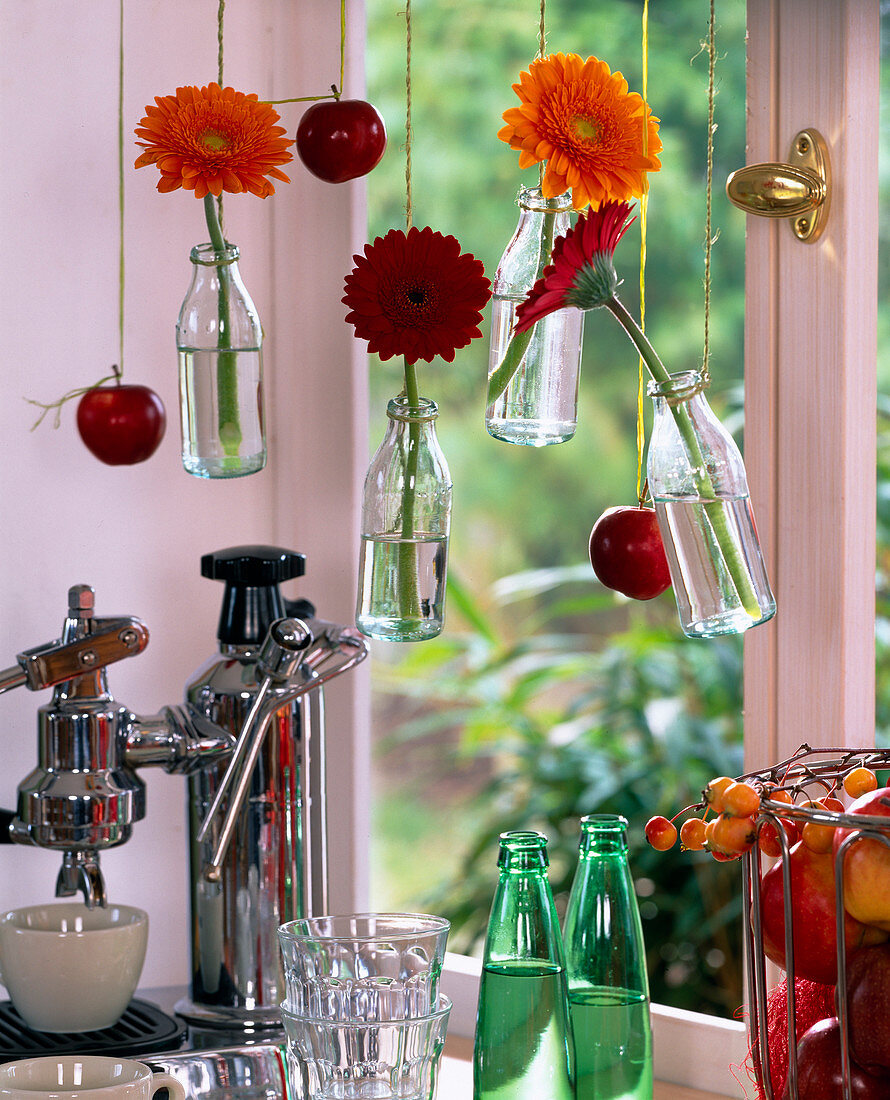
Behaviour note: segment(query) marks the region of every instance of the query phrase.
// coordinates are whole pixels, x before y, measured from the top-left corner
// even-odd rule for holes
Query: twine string
[[[406,28],[406,127],[405,142],[406,164],[405,170],[406,192],[406,230],[410,230],[413,223],[412,166],[413,129],[412,124],[412,82],[411,75],[412,45],[411,0],[406,0],[405,12]]]
[[[710,331],[711,267],[712,247],[717,238],[712,229],[712,207],[715,118],[715,68],[716,62],[715,39],[715,0],[710,0],[708,35],[708,113],[706,208],[704,276],[704,326],[702,368],[701,374],[705,388],[710,384],[709,358],[710,354]]]
[[[218,0],[217,21],[217,74],[219,87],[224,88],[224,28],[225,0]],[[222,191],[216,200],[220,229],[225,239],[223,201]]]

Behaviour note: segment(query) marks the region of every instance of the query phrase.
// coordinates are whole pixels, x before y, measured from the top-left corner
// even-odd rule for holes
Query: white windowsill
[[[732,1072],[745,1058],[748,1047],[743,1024],[706,1015],[654,1005],[652,1011],[655,1074],[659,1084],[655,1094],[657,1100],[681,1100],[686,1097],[704,1100],[708,1097],[740,1097],[744,1095]],[[471,1040],[474,1032],[481,960],[447,952],[441,987],[453,1001],[448,1031],[452,1055],[443,1069],[442,1083],[447,1089],[440,1087],[438,1100],[458,1100],[473,1093],[465,1089],[464,1080],[471,1071],[466,1041]]]

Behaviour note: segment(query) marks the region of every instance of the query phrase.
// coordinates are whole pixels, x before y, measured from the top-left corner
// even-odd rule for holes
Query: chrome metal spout
[[[98,852],[77,850],[64,852],[63,863],[58,876],[55,891],[56,897],[69,897],[81,892],[88,910],[97,906],[105,907],[107,903],[104,880],[100,869]]]

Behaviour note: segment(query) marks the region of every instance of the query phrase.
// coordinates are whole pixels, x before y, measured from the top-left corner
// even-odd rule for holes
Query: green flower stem
[[[701,451],[698,438],[685,404],[681,403],[670,408],[685,446],[697,492],[701,499],[722,555],[744,610],[754,619],[760,619],[762,614],[750,576],[733,533],[728,524],[724,507],[717,497]],[[602,303],[618,320],[637,349],[653,378],[659,382],[670,381],[670,375],[647,338],[616,295]]]
[[[536,326],[532,326],[528,331],[513,336],[502,361],[489,378],[487,398],[487,404],[490,405],[505,391],[520,365],[531,341]],[[556,211],[547,210],[543,214],[541,244],[535,281],[540,278],[550,259],[552,253]]]
[[[229,286],[230,274],[228,265],[220,263],[217,267],[219,283],[218,299],[219,308],[217,384],[218,422],[220,441],[226,454],[237,457],[242,439],[238,402],[237,351],[230,350],[231,332],[229,309]],[[226,243],[219,220],[214,196],[209,193],[204,198],[205,216],[212,247],[218,253],[225,253]]]
[[[419,581],[417,567],[417,547],[414,541],[415,490],[420,446],[421,424],[412,419],[408,425],[408,451],[405,461],[405,477],[402,493],[402,517],[401,540],[399,546],[399,572],[398,579],[400,612],[403,618],[420,618],[419,591]],[[419,393],[415,363],[404,359],[405,393],[409,409],[419,406]]]

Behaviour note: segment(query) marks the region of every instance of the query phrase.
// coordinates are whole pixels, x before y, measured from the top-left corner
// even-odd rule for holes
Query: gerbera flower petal
[[[457,350],[480,336],[481,311],[490,297],[490,285],[481,262],[469,253],[462,254],[458,240],[426,228],[412,227],[407,233],[394,229],[364,246],[363,253],[353,257],[355,266],[345,280],[343,302],[350,308],[345,319],[354,326],[356,336],[368,341],[368,350],[385,360],[400,354],[411,362],[421,359],[429,361],[438,356],[451,363]]]
[[[235,193],[248,191],[263,198],[275,193],[270,177],[287,183],[290,179],[277,167],[292,160],[293,155],[287,148],[295,143],[283,137],[286,131],[276,124],[281,118],[269,104],[260,103],[256,94],[246,94],[211,83],[205,87],[191,86],[177,88],[174,96],[156,97],[154,106],[145,106],[146,113],[135,132],[144,151],[134,163],[137,168],[156,163],[161,174],[157,190],[165,192],[182,187],[202,198],[209,193],[219,197],[223,190]]]
[[[658,121],[638,94],[629,92],[627,82],[619,71],[613,74],[606,63],[592,56],[583,61],[580,55],[556,53],[535,60],[513,88],[522,104],[503,112],[504,125],[497,136],[520,154],[520,169],[547,160],[542,191],[549,198],[572,188],[574,208],[597,207],[608,200],[625,200],[642,195],[646,188],[646,173],[661,168],[657,155],[662,147],[658,132]]]
[[[616,292],[619,282],[613,263],[614,251],[632,221],[630,204],[611,201],[604,204],[597,210],[588,210],[567,233],[555,241],[550,262],[517,311],[515,333],[525,332],[544,316],[566,307],[589,309],[605,305]]]

